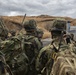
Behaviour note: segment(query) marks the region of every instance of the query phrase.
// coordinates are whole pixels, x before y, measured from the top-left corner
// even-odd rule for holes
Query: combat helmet
[[[33,18],[32,20],[26,21],[24,23],[24,27],[26,31],[31,31],[36,29],[37,25],[36,26],[36,22]]]
[[[38,29],[37,27],[37,33],[36,37],[41,38],[42,38],[44,33],[42,29]]]
[[[52,28],[62,29],[66,29],[66,20],[61,18],[58,18],[54,20],[53,23]]]
[[[37,33],[44,34],[43,30],[41,29],[37,29]]]
[[[66,30],[65,32],[66,27],[66,23],[65,19],[61,19],[57,18],[59,19],[55,19],[51,28],[50,29],[51,35],[52,33],[52,39],[54,37],[61,36],[62,32],[64,33],[62,34],[66,34]]]

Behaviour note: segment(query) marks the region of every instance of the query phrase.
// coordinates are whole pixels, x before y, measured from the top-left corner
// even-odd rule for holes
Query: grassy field
[[[24,21],[32,19],[36,20],[37,24],[37,27],[43,30],[44,32],[43,38],[49,38],[51,35],[49,31],[48,31],[51,26],[52,26],[53,22],[54,19],[59,18],[65,18],[67,20],[71,20],[72,21],[71,25],[76,25],[76,19],[73,19],[69,17],[58,17],[45,15],[42,15],[38,16],[28,16],[24,19],[26,20]],[[22,33],[26,33],[25,32],[23,28],[21,22],[22,24],[23,16],[2,16],[2,18],[4,19],[4,23],[10,32],[11,29],[12,30],[16,30],[17,34],[20,30]]]

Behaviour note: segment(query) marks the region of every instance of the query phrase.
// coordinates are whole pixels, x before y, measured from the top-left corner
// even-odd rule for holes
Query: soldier
[[[37,36],[40,40],[43,36],[43,34],[44,34],[42,29],[37,29]]]
[[[1,31],[0,34],[0,39],[3,41],[7,39],[8,37],[8,30],[6,29],[3,30],[1,28],[0,30],[2,30],[2,33]]]
[[[7,29],[4,29],[0,28],[0,39],[1,41],[7,39],[8,37],[8,33]]]
[[[0,51],[0,75],[13,75],[13,74],[10,68],[6,62],[4,54]]]
[[[41,40],[43,36],[44,33],[43,33],[42,29],[37,29],[37,34],[36,38],[37,36],[39,40],[41,45],[41,48],[43,48],[43,44]]]
[[[28,20],[30,21],[26,21],[24,24],[24,27],[26,31],[26,33],[24,37],[25,46],[24,44],[25,48],[24,46],[25,52],[25,54],[28,56],[29,60],[29,70],[27,74],[28,75],[32,74],[30,75],[36,75],[35,63],[36,61],[37,56],[41,48],[40,42],[37,37],[35,37],[37,33],[37,31],[36,33],[37,29],[36,26],[37,28],[36,21],[34,20]]]
[[[52,69],[52,68],[54,61],[55,57],[55,53],[62,50],[64,50],[66,49],[62,46],[66,46],[68,45],[64,44],[65,42],[63,36],[64,32],[65,33],[64,29],[65,31],[65,27],[66,21],[62,20],[55,20],[51,29],[50,29],[52,37],[52,40],[54,40],[50,43],[52,44],[50,44],[47,46],[46,46],[40,50],[38,57],[37,56],[36,66],[37,72],[38,70],[40,74],[40,71],[42,75],[49,75]]]
[[[8,31],[4,25],[2,18],[0,18],[0,41],[7,39],[8,35]]]

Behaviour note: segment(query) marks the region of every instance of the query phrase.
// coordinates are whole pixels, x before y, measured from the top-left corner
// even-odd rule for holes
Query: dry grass
[[[38,28],[42,29],[44,32],[43,38],[47,38],[50,37],[50,33],[47,31],[50,27],[51,26],[54,19],[58,17],[55,17],[46,15],[42,15],[40,16],[28,16],[24,19],[27,20],[33,19],[36,20]],[[3,16],[4,22],[7,27],[9,31],[12,30],[16,30],[18,32],[22,29],[22,25],[21,25],[23,18],[23,16],[13,16],[7,17],[9,16]],[[76,19],[74,19],[67,17],[62,17],[60,18],[65,18],[67,20],[71,20],[72,21],[72,25],[76,25]],[[21,31],[24,33],[24,30]]]
[[[48,38],[52,37],[51,36],[50,32],[46,31],[48,32],[44,32],[43,39]]]

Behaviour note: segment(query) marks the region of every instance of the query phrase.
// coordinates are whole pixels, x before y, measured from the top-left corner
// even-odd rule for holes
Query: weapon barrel
[[[21,24],[23,25],[24,19],[25,21],[26,13],[24,16]]]

